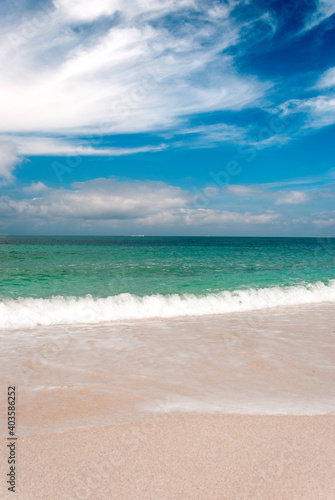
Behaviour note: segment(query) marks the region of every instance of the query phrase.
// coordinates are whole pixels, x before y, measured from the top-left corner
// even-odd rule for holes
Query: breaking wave
[[[180,316],[197,316],[263,309],[281,306],[328,302],[335,302],[335,280],[331,280],[328,284],[319,283],[284,287],[277,286],[268,288],[228,291],[200,296],[191,294],[151,295],[141,297],[125,293],[105,298],[95,298],[90,295],[83,297],[72,297],[54,296],[48,299],[38,298],[29,298],[7,299],[0,302],[0,329],[30,328],[40,325],[44,326],[62,324],[66,325],[77,324],[97,324],[103,322],[157,318],[172,318]]]

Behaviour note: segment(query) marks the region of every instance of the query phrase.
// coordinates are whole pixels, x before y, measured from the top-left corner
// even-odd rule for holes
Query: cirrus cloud
[[[45,22],[35,28],[29,13],[22,12],[23,22],[34,29],[25,29],[7,14],[7,20],[0,30],[0,37],[4,42],[0,49],[0,63],[5,70],[0,76],[0,132],[24,133],[65,133],[69,134],[146,132],[170,127],[182,122],[189,114],[228,109],[236,110],[255,105],[269,87],[268,83],[259,81],[254,75],[239,75],[234,66],[233,57],[222,52],[239,41],[239,27],[228,15],[235,3],[225,5],[223,14],[219,8],[212,15],[205,1],[203,5],[190,0],[178,1],[158,0],[151,2],[135,0],[129,3],[104,0],[97,6],[86,0],[80,3],[74,0],[55,0],[48,11]],[[181,23],[176,21],[172,27],[167,27],[166,16],[178,16],[187,14],[196,16],[196,22]],[[110,22],[88,30],[84,27],[105,15]]]

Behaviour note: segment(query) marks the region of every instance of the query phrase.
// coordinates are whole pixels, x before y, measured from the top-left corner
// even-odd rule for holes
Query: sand
[[[311,305],[197,318],[185,318],[114,324],[43,328],[20,331],[1,332],[0,373],[1,387],[0,414],[0,499],[15,498],[22,500],[187,499],[287,499],[335,500],[335,370],[334,307],[330,304]],[[7,385],[17,385],[17,490],[15,494],[6,490],[7,458],[6,400]]]
[[[329,500],[335,498],[335,418],[331,416],[262,416],[230,415],[218,416],[210,415],[172,414],[143,421],[97,428],[74,430],[62,433],[24,437],[20,439],[18,451],[19,455],[18,486],[15,496],[11,493],[6,494],[2,480],[0,494],[1,499],[13,498],[29,500],[78,499],[82,500],[139,499],[292,499]],[[0,474],[4,477],[4,461],[0,460]]]

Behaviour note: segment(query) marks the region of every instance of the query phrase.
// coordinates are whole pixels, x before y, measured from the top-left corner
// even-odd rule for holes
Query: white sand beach
[[[334,313],[332,304],[316,304],[206,317],[104,324],[99,326],[45,327],[22,331],[2,332],[1,379],[17,386],[17,498],[22,499],[134,499],[179,498],[252,499],[256,498],[329,499],[334,497],[335,430]],[[2,456],[0,470],[3,478],[6,470],[6,416],[4,410],[1,416]],[[1,498],[12,498],[2,481]]]

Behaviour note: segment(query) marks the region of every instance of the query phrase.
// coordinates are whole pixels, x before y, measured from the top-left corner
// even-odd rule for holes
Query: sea
[[[135,236],[74,236],[0,236],[0,328],[33,327],[39,325],[91,323],[160,317],[167,318],[192,315],[197,316],[267,308],[280,306],[335,301],[335,238],[205,237],[159,237]]]
[[[1,394],[5,395],[7,385],[18,387],[20,406],[20,434],[24,435],[127,422],[154,415],[175,412],[272,414],[335,414],[335,307],[335,238],[177,237],[133,236],[112,236],[0,236],[0,378]]]

